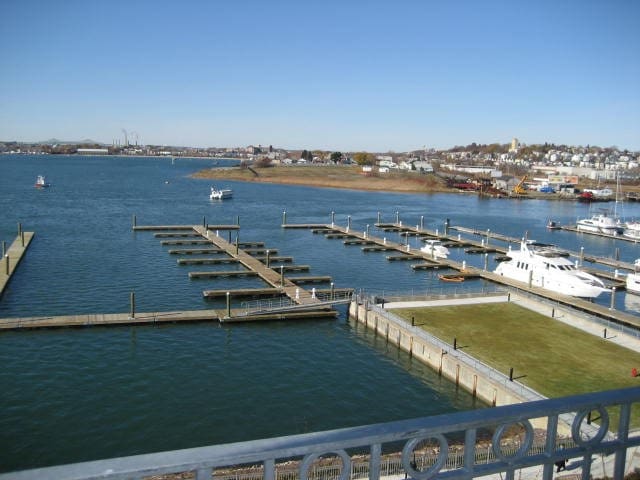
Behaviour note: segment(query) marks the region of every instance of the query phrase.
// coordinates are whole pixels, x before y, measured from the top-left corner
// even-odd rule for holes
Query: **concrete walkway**
[[[560,306],[551,306],[534,298],[525,296],[513,292],[508,295],[491,295],[466,298],[448,298],[433,300],[385,302],[383,309],[389,309],[429,307],[463,305],[493,303],[497,303],[510,301],[523,307],[554,319],[593,335],[634,351],[640,352],[640,331],[638,336],[633,336],[618,329],[613,325],[607,328],[606,339],[604,335],[604,325],[581,314],[573,311],[569,308]],[[376,305],[382,308],[382,303]]]

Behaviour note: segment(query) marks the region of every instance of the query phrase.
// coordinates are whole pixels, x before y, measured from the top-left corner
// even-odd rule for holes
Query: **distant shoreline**
[[[206,169],[192,174],[193,178],[239,181],[258,183],[282,184],[370,191],[381,191],[403,193],[439,193],[452,192],[442,181],[433,175],[416,173],[390,173],[367,176],[363,174],[360,166],[288,166],[286,167],[250,168],[231,167]]]
[[[193,178],[209,179],[221,181],[229,180],[256,183],[263,183],[308,186],[323,188],[331,188],[400,193],[423,193],[427,194],[442,193],[473,195],[477,195],[478,191],[465,191],[454,188],[447,187],[444,181],[432,174],[423,174],[415,172],[393,172],[371,175],[365,175],[362,171],[360,166],[288,166],[284,167],[252,168],[230,167],[217,167],[201,170],[193,174]],[[544,193],[531,191],[521,196],[504,195],[498,198],[513,199],[540,199],[556,201],[577,201],[577,197],[563,195],[556,193]],[[626,186],[621,193],[632,191],[638,191],[638,187]]]

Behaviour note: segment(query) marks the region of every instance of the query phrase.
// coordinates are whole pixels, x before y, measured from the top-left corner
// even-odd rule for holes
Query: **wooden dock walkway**
[[[324,276],[288,278],[284,274],[284,266],[278,268],[279,272],[275,269],[259,260],[242,249],[237,248],[236,245],[228,242],[218,235],[214,235],[209,231],[205,231],[202,227],[194,226],[193,228],[204,237],[209,239],[215,246],[225,251],[228,256],[237,260],[249,271],[253,272],[269,285],[273,288],[278,288],[293,302],[299,306],[308,307],[318,306],[318,310],[327,309],[323,302],[311,292],[299,286],[300,283],[317,282],[330,282],[332,277]],[[231,314],[220,320],[229,321],[234,320],[238,315]],[[270,252],[274,252],[274,249],[269,249]]]
[[[8,318],[0,319],[0,330],[15,330],[49,328],[83,328],[95,326],[127,326],[193,322],[240,322],[294,319],[298,320],[324,318],[335,318],[337,311],[331,310],[296,311],[283,313],[278,311],[270,315],[239,315],[243,312],[231,312],[237,314],[228,319],[224,310],[206,309],[208,310],[192,310],[137,313],[133,316],[128,313],[96,314]]]
[[[136,313],[133,300],[130,313],[92,314],[12,318],[0,319],[0,330],[97,326],[102,325],[137,325],[167,323],[213,321],[228,323],[237,322],[278,320],[297,320],[327,318],[335,318],[338,314],[332,305],[349,302],[354,289],[314,289],[310,292],[298,285],[304,283],[330,282],[331,276],[305,276],[288,278],[283,273],[293,271],[306,271],[311,268],[307,265],[275,265],[281,263],[292,262],[292,257],[270,256],[278,249],[266,249],[263,242],[242,242],[232,243],[223,239],[217,232],[225,227],[235,230],[238,226],[184,225],[136,226],[134,221],[133,229],[139,231],[160,231],[157,238],[184,238],[187,242],[208,243],[212,248],[169,250],[169,254],[205,254],[214,253],[224,255],[217,258],[178,259],[180,264],[217,263],[234,263],[242,266],[245,270],[208,272],[190,272],[190,278],[248,275],[257,276],[270,286],[262,289],[220,290],[204,290],[203,295],[209,298],[251,297],[268,295],[285,297],[290,300],[289,304],[275,308],[232,308],[228,300],[225,309]],[[26,232],[19,237],[9,250],[10,263],[7,268],[12,273],[17,262],[33,237],[33,233]],[[6,284],[6,280],[0,273],[0,281]]]
[[[414,256],[424,260],[424,263],[411,265],[413,269],[428,268],[447,268],[462,272],[471,277],[476,277],[546,298],[559,304],[570,306],[574,308],[599,317],[605,319],[635,328],[640,328],[640,319],[636,316],[598,305],[586,300],[561,294],[538,287],[530,287],[525,283],[510,279],[496,274],[490,271],[473,267],[448,259],[432,259],[430,255],[417,249],[412,248],[406,244],[389,241],[385,238],[381,239],[370,235],[362,234],[347,228],[333,226],[331,227],[345,234],[349,234],[351,238],[370,241],[383,250],[395,250],[405,256]],[[456,242],[456,239],[448,235],[442,235],[438,233],[416,227],[408,227],[397,224],[385,224],[385,229],[393,228],[397,231],[409,231],[427,235],[444,240]],[[376,247],[363,247],[363,250],[370,251]],[[484,242],[477,247],[488,247]],[[496,247],[497,252],[502,250]]]
[[[625,262],[610,258],[590,255],[586,254],[582,251],[574,251],[565,249],[561,249],[572,257],[579,260],[582,265],[585,262],[594,263],[621,270],[634,271],[634,265],[629,262]],[[449,230],[459,231],[464,233],[476,235],[504,242],[508,244],[514,244],[519,245],[523,239],[512,237],[489,231],[483,231],[471,228],[460,226],[449,226]],[[507,250],[492,245],[491,248],[495,248],[498,253],[507,254]],[[616,236],[600,234],[600,236],[617,239],[622,239],[622,236]],[[604,272],[595,270],[592,273],[599,275]],[[442,238],[450,239],[450,236],[442,236]],[[484,243],[485,248],[488,244],[488,241]],[[606,277],[606,271],[602,276]],[[579,232],[583,234],[588,232]]]
[[[18,232],[18,236],[4,253],[0,261],[0,297],[5,289],[17,267],[27,250],[35,234],[34,232],[26,232],[22,230]]]

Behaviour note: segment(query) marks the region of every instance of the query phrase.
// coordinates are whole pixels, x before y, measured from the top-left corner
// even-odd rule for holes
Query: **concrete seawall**
[[[390,312],[366,301],[359,303],[355,301],[350,304],[349,313],[352,318],[375,331],[389,341],[432,368],[459,386],[469,391],[476,397],[493,406],[506,405],[545,398],[515,381],[510,381],[509,377],[494,370],[478,361],[431,336],[418,327],[414,327]]]

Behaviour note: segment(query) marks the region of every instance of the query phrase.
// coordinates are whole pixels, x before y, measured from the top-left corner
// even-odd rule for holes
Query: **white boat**
[[[640,294],[640,259],[637,259],[634,264],[635,268],[635,272],[628,274],[626,278],[626,287],[627,291]]]
[[[424,241],[425,245],[420,249],[420,251],[429,255],[434,258],[447,258],[450,252],[442,243],[440,240],[430,239]]]
[[[38,175],[36,179],[35,186],[37,188],[45,188],[50,187],[50,183],[46,182],[45,176],[41,175]]]
[[[523,240],[519,251],[509,251],[507,254],[510,259],[499,264],[494,273],[537,287],[541,287],[561,294],[584,298],[595,298],[605,291],[609,291],[601,280],[591,274],[581,271],[568,258],[569,254],[558,249],[552,245],[540,243],[533,240]]]
[[[640,240],[640,221],[636,221],[632,222],[628,222],[624,229],[623,235],[626,237],[638,240]]]
[[[213,200],[219,200],[229,198],[233,197],[232,196],[232,190],[230,189],[216,189],[215,187],[211,187],[210,199]]]
[[[585,189],[582,191],[591,193],[595,199],[602,200],[608,200],[613,198],[614,194],[614,193],[611,189],[607,188],[602,188],[604,189]]]
[[[594,214],[591,218],[577,220],[577,230],[579,231],[593,233],[602,233],[610,235],[617,235],[623,233],[624,229],[619,219],[614,216],[610,216],[606,213]]]

